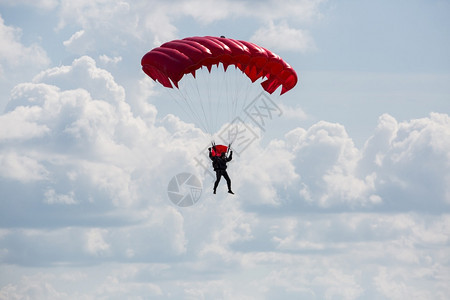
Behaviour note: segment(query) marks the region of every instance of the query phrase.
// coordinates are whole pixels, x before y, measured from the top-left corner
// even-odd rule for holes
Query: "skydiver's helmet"
[[[220,157],[225,158],[226,154],[225,152],[222,152],[220,156]]]

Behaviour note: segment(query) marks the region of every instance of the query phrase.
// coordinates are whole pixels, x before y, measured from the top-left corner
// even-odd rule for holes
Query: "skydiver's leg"
[[[233,194],[232,190],[231,189],[231,180],[229,176],[225,170],[223,174],[223,175],[226,180],[228,188],[228,192],[232,194]]]
[[[215,195],[216,191],[216,190],[221,178],[221,172],[222,171],[218,170],[216,172],[216,180],[214,184],[214,189],[213,191]]]

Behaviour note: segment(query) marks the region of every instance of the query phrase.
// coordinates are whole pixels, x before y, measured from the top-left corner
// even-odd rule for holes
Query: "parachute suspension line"
[[[204,103],[206,100],[207,104],[210,100],[210,93],[208,90],[206,95],[207,99],[202,99],[205,97],[201,93],[197,79],[192,81],[196,83],[192,85],[195,87],[195,91],[198,97],[201,109],[203,114],[203,118],[205,122],[207,129],[207,131],[211,136],[213,128],[211,127],[211,123],[210,119],[208,122],[208,116],[205,110],[205,106]]]
[[[207,123],[198,112],[195,107],[194,104],[195,103],[193,99],[192,98],[194,94],[192,91],[194,89],[192,85],[192,81],[188,79],[185,83],[185,87],[184,89],[180,89],[180,91],[186,101],[186,103],[188,106],[192,114],[195,118],[197,122],[205,132],[209,133],[209,131]]]
[[[230,85],[234,87],[230,90],[230,96],[229,96],[231,100],[230,106],[232,111],[231,116],[232,119],[238,117],[237,112],[236,106],[237,104],[240,100],[239,89],[240,91],[240,86],[239,86],[242,82],[238,80],[238,75],[240,75],[238,69],[234,65],[234,70],[230,70],[232,73],[229,79],[230,79],[228,83]]]
[[[247,118],[253,119],[253,115],[258,108],[260,100],[258,95],[261,90],[260,82],[268,79],[270,84],[262,86],[268,93],[272,93],[274,87],[282,86],[282,91],[286,92],[294,87],[298,81],[296,71],[279,57],[270,51],[248,42],[230,39],[231,43],[226,42],[220,38],[212,37],[192,37],[179,40],[171,41],[150,51],[142,57],[141,64],[144,72],[152,79],[162,84],[165,88],[170,88],[170,81],[176,79],[180,88],[172,94],[178,93],[179,98],[174,99],[187,115],[189,117],[196,120],[196,125],[211,135],[217,128],[218,118],[228,123],[243,113],[241,121],[245,122]],[[188,79],[202,77],[200,71],[198,76],[190,76],[189,72],[195,72],[201,68],[211,70],[209,60],[213,52],[215,62],[212,83],[204,91],[205,85]],[[233,87],[229,87],[233,80],[228,81],[220,80],[220,76],[215,71],[223,66],[223,62],[230,67],[226,68],[235,74]],[[241,55],[251,58],[246,65],[250,72],[241,71],[242,67],[237,67],[241,62]],[[260,61],[267,65],[261,66],[258,59],[258,51],[270,58],[270,62]],[[191,48],[193,42],[202,46],[194,53]],[[276,70],[284,72],[281,79],[274,73]],[[255,74],[262,66],[267,72]],[[249,77],[258,79],[252,83]],[[240,75],[238,80],[236,73]],[[189,93],[185,91],[185,86]],[[217,113],[212,113],[213,109]]]
[[[241,115],[244,111],[241,109],[239,109],[240,103],[245,103],[247,100],[247,96],[244,92],[246,87],[251,86],[251,82],[247,77],[243,76],[241,69],[235,68],[235,70],[233,78],[233,83],[236,87],[234,92],[235,94],[234,96],[235,100],[233,104],[233,108],[237,118],[239,116],[242,121]]]
[[[234,87],[229,85],[229,78],[233,75],[229,73],[232,71],[228,69],[227,71],[223,73],[223,80],[222,80],[224,88],[224,101],[227,112],[227,117],[225,121],[225,123],[232,122],[233,120],[233,116],[232,107],[230,104],[230,100],[231,102],[233,98],[232,94],[233,90]]]
[[[211,124],[210,117],[207,112],[207,108],[205,104],[205,101],[207,104],[209,100],[210,101],[209,91],[207,90],[208,86],[208,84],[207,83],[205,88],[202,84],[202,83],[204,75],[204,71],[203,67],[196,71],[196,79],[193,83],[193,88],[195,88],[195,93],[197,98],[197,102],[202,115],[209,133],[211,136],[213,129],[211,128]]]
[[[219,126],[229,119],[227,114],[228,106],[226,105],[227,95],[226,95],[228,91],[224,80],[226,75],[223,65],[219,64],[215,70],[214,79],[213,77],[214,84],[211,84],[210,86],[216,96],[216,108],[211,108],[211,113],[214,117],[214,129],[219,130]],[[215,112],[212,111],[214,109]]]
[[[252,83],[250,79],[249,78],[245,78],[242,80],[239,79],[238,74],[236,74],[235,79],[235,84],[240,86],[239,87],[236,91],[236,98],[240,100],[236,102],[235,106],[236,106],[235,110],[238,111],[243,112],[245,105],[248,100],[248,91],[249,87],[251,87]],[[239,110],[238,106],[241,102],[241,106],[242,106]]]
[[[210,76],[208,76],[208,82],[207,86],[208,96],[210,100],[209,103],[209,112],[211,123],[211,127],[215,134],[218,129],[218,125],[220,122],[221,114],[219,113],[221,108],[220,107],[222,103],[221,81],[218,75],[222,72],[219,70],[220,64],[211,68]]]
[[[242,78],[242,71],[236,68],[233,79],[235,87],[235,91],[233,107],[235,117],[239,116],[243,122],[245,119],[245,117],[241,117],[241,115],[244,111],[251,95],[251,91],[255,84],[248,78],[244,76],[246,78]]]
[[[210,102],[209,85],[204,83],[207,83],[209,76],[206,75],[206,80],[205,77],[205,71],[202,67],[196,74],[196,78],[192,77],[192,80],[188,83],[190,83],[190,88],[193,92],[188,93],[192,97],[196,99],[192,99],[193,103],[197,103],[199,118],[203,118],[202,119],[205,125],[205,130],[211,137],[213,134],[214,128],[212,128],[211,123],[211,117],[209,113],[204,109],[208,106],[204,104]]]
[[[191,116],[194,122],[200,126],[202,130],[203,130],[209,134],[211,134],[208,128],[207,124],[198,114],[193,104],[194,103],[190,96],[189,96],[192,92],[189,90],[193,90],[192,84],[188,84],[192,81],[188,79],[190,78],[186,78],[180,84],[180,88],[175,87],[172,89],[177,91],[178,97],[172,97],[183,110],[187,116]],[[179,98],[182,102],[180,104]]]
[[[218,97],[216,100],[217,102],[214,113],[211,114],[216,117],[215,120],[215,127],[216,129],[219,125],[220,121],[220,116],[222,116],[223,110],[222,105],[223,107],[224,91],[219,90],[219,85],[217,85],[216,90],[218,93],[217,97]],[[216,80],[217,84],[219,82],[223,82],[225,80],[226,72],[222,72],[221,76],[217,76]],[[219,73],[219,71],[217,75],[221,74]],[[225,91],[227,90],[225,87]]]
[[[244,111],[250,103],[250,101],[253,101],[258,95],[260,83],[260,79],[256,80],[258,81],[253,82],[245,87],[244,91],[243,91],[245,95],[243,98],[244,98],[244,100],[241,105],[240,110],[240,111],[244,112]],[[246,122],[249,116],[248,112],[246,112],[242,119],[243,122]],[[256,86],[257,87],[259,88],[257,90]]]
[[[191,107],[189,106],[188,101],[183,95],[181,91],[175,88],[171,89],[166,90],[168,94],[176,103],[182,110],[185,115],[190,117],[193,121],[198,121]],[[200,126],[202,125],[201,123]]]
[[[239,86],[235,79],[238,72],[230,65],[227,70],[227,71],[222,73],[221,80],[223,93],[222,91],[222,105],[225,105],[226,113],[226,119],[222,122],[231,124],[237,116],[236,112],[235,105],[238,100],[238,92]]]
[[[194,102],[197,103],[202,114],[207,128],[208,133],[212,136],[218,128],[217,128],[221,118],[223,119],[227,116],[223,116],[224,109],[223,92],[223,83],[220,76],[223,72],[219,71],[219,67],[213,66],[210,71],[202,68],[196,75],[196,80],[191,82],[198,100]]]
[[[183,111],[184,114],[188,117],[212,139],[219,129],[218,126],[226,124],[231,124],[238,116],[241,122],[246,123],[251,115],[245,110],[251,101],[255,100],[258,95],[261,91],[260,86],[260,80],[253,82],[241,73],[243,72],[235,66],[231,64],[225,72],[221,63],[217,67],[213,66],[210,73],[206,68],[198,69],[195,78],[188,73],[179,83],[179,88],[169,89],[169,94]],[[221,138],[229,139],[223,142],[233,144],[238,137],[237,132],[231,132]],[[237,128],[231,128],[231,130],[237,130]]]
[[[237,102],[238,104],[240,100],[241,102],[241,97],[240,92],[242,84],[245,82],[245,78],[243,78],[240,70],[235,66],[231,66],[230,75],[228,78],[228,84],[230,87],[229,100],[228,104],[231,110],[230,121],[231,122],[236,118],[238,117],[238,112],[236,108]]]
[[[213,112],[212,107],[213,109],[213,104],[216,100],[217,99],[213,99],[212,93],[211,80],[211,76],[207,76],[208,80],[208,84],[206,85],[207,89],[208,98],[206,102],[207,102],[207,111],[209,119],[209,125],[211,129],[211,134],[212,136],[215,132],[216,128],[216,120],[214,119],[218,118],[211,112]],[[211,75],[213,74],[209,74],[207,75]],[[211,72],[213,71],[212,69]]]
[[[228,71],[223,73],[223,82],[225,86],[224,96],[225,95],[226,108],[228,112],[228,116],[225,122],[231,124],[242,112],[242,108],[241,110],[237,109],[241,106],[244,108],[248,98],[248,90],[252,85],[251,81],[247,78],[242,77],[242,71],[235,66],[230,64]],[[228,143],[232,143],[236,140],[237,136],[237,132],[235,133],[231,133],[228,137]],[[231,130],[237,130],[237,128],[231,128]]]
[[[239,112],[239,107],[245,107],[248,96],[248,90],[252,83],[248,78],[243,78],[242,73],[236,66],[230,65],[226,71],[223,69],[219,71],[219,68],[223,68],[223,65],[219,65],[214,77],[208,85],[216,95],[216,106],[211,108],[215,110],[215,112],[210,111],[214,119],[214,127],[216,130],[220,118],[220,124],[232,123],[238,115],[242,112],[242,108]],[[228,137],[236,139],[236,135]]]

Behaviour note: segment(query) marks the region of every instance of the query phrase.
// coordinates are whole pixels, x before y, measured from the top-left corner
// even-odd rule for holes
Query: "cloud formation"
[[[127,94],[110,73],[98,67],[94,59],[84,56],[74,60],[72,64],[42,71],[30,82],[19,84],[13,89],[6,113],[0,117],[0,128],[13,128],[1,131],[0,172],[1,208],[0,258],[4,266],[10,271],[29,267],[69,265],[73,268],[61,277],[58,270],[53,268],[30,277],[21,277],[0,288],[0,295],[78,298],[96,295],[140,295],[148,293],[156,298],[186,297],[223,298],[263,297],[276,300],[281,295],[292,297],[356,299],[365,296],[402,298],[420,295],[424,298],[443,298],[448,291],[446,287],[445,253],[450,233],[448,180],[450,175],[450,117],[445,114],[433,113],[429,117],[400,122],[388,114],[382,115],[374,132],[361,150],[357,148],[341,124],[320,121],[308,128],[296,128],[265,146],[259,137],[229,165],[236,195],[232,198],[220,193],[214,199],[209,191],[213,179],[192,159],[205,147],[203,133],[172,115],[159,120],[151,104],[147,103],[149,110],[135,115],[131,106],[142,105],[144,99],[127,101]],[[166,189],[170,178],[183,170],[201,177],[204,185],[203,196],[195,206],[183,209],[175,207],[167,198]],[[106,275],[90,282],[91,273],[77,265],[91,262],[93,272]],[[67,282],[86,287],[75,293],[65,287]],[[144,88],[147,97],[152,95],[150,84]],[[412,290],[401,289],[404,285],[416,287]],[[353,261],[361,268],[355,268],[347,262]],[[423,270],[414,275],[410,270]]]
[[[24,72],[17,72],[17,69],[26,68],[29,74],[37,70],[48,65],[50,61],[44,49],[37,44],[25,45],[20,41],[22,33],[21,29],[11,26],[6,25],[4,19],[0,16],[0,77],[3,80],[10,80],[10,76],[14,77],[23,75]]]
[[[418,119],[399,123],[392,116],[385,114],[381,116],[375,132],[362,149],[357,149],[342,125],[320,121],[306,130],[302,128],[295,129],[286,134],[284,139],[272,142],[266,150],[270,158],[251,153],[256,159],[267,162],[264,166],[259,166],[247,180],[262,183],[266,175],[270,175],[270,180],[255,191],[261,191],[275,189],[279,198],[287,201],[286,205],[301,208],[321,208],[336,209],[343,206],[347,209],[393,209],[401,211],[410,210],[436,212],[449,210],[449,192],[448,183],[450,171],[450,163],[448,150],[450,146],[450,118],[445,114],[432,113],[428,118]],[[251,160],[244,168],[252,170],[252,164],[258,164]],[[265,199],[260,195],[253,195],[252,199]],[[277,195],[271,193],[268,199],[276,199]],[[276,176],[278,167],[282,172]],[[273,165],[268,163],[273,160],[277,163]],[[276,187],[282,185],[282,189]]]
[[[267,48],[279,50],[283,50],[294,51],[298,50],[302,52],[311,51],[316,49],[313,39],[309,33],[305,30],[292,28],[287,24],[285,22],[278,25],[275,25],[272,21],[266,26],[261,28],[256,31],[250,39],[257,44],[262,45]]]
[[[315,48],[312,37],[304,30],[288,24],[283,20],[290,20],[296,24],[304,24],[321,18],[319,7],[322,1],[311,0],[303,1],[293,1],[281,4],[275,1],[267,1],[267,5],[261,2],[256,8],[251,1],[191,1],[175,1],[163,4],[152,1],[134,1],[129,3],[124,1],[79,1],[75,3],[70,1],[63,1],[58,9],[59,17],[59,29],[63,28],[70,24],[78,24],[82,30],[76,32],[64,44],[76,53],[82,54],[82,50],[89,50],[101,48],[101,42],[104,37],[115,43],[122,44],[120,35],[135,36],[137,40],[146,38],[150,32],[153,37],[153,46],[158,46],[164,42],[176,38],[180,38],[175,24],[182,18],[190,17],[202,24],[209,24],[235,18],[251,19],[265,24],[253,34],[253,40],[265,42],[267,47],[272,46],[275,40],[276,49],[308,51]],[[99,39],[97,32],[101,32],[103,37]]]
[[[292,128],[275,121],[270,123],[276,138],[263,136],[265,130],[247,120],[253,134],[250,144],[241,149],[236,142],[234,158],[228,168],[236,195],[228,195],[223,181],[216,196],[211,193],[214,178],[206,150],[210,141],[205,133],[181,119],[155,84],[140,71],[139,60],[151,47],[181,35],[216,30],[226,24],[240,26],[233,33],[255,39],[276,49],[313,54],[314,40],[307,27],[323,17],[319,9],[324,1],[264,1],[255,6],[253,1],[50,1],[0,1],[11,12],[17,12],[19,7],[41,8],[39,20],[52,16],[45,31],[26,31],[0,20],[0,66],[8,77],[1,84],[5,110],[0,119],[0,299],[97,299],[101,298],[214,299],[447,299],[449,294],[450,178],[450,123],[445,99],[446,75],[404,75],[355,73],[350,77],[339,71],[324,85],[320,75],[302,74],[302,88],[290,93],[278,108]],[[438,97],[439,106],[426,106],[430,114],[424,116],[420,105],[411,108],[421,113],[405,113],[403,118],[389,107],[389,114],[382,113],[364,145],[356,146],[349,127],[332,121],[311,121],[305,99],[326,94],[331,100],[313,103],[333,105],[336,90],[344,97],[375,97],[388,91],[389,97],[376,107],[386,112],[385,104],[401,94],[403,101],[424,103],[431,96]],[[195,205],[181,208],[172,203],[167,193],[169,181],[184,171],[193,174],[202,182],[201,197]],[[316,83],[316,93],[305,96],[304,91]],[[39,44],[29,43],[31,33],[39,35]],[[291,109],[289,98],[294,101],[304,106]],[[422,87],[425,81],[432,87],[433,93]],[[367,85],[356,80],[364,74]],[[190,191],[187,186],[180,186],[182,192]]]

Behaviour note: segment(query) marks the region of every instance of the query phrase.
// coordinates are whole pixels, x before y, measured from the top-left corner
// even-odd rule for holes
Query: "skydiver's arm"
[[[230,151],[230,154],[228,158],[227,157],[227,161],[231,161],[232,159],[232,157],[233,151]]]
[[[208,148],[209,152],[209,158],[212,160],[214,160],[214,158],[211,151],[211,148]]]

